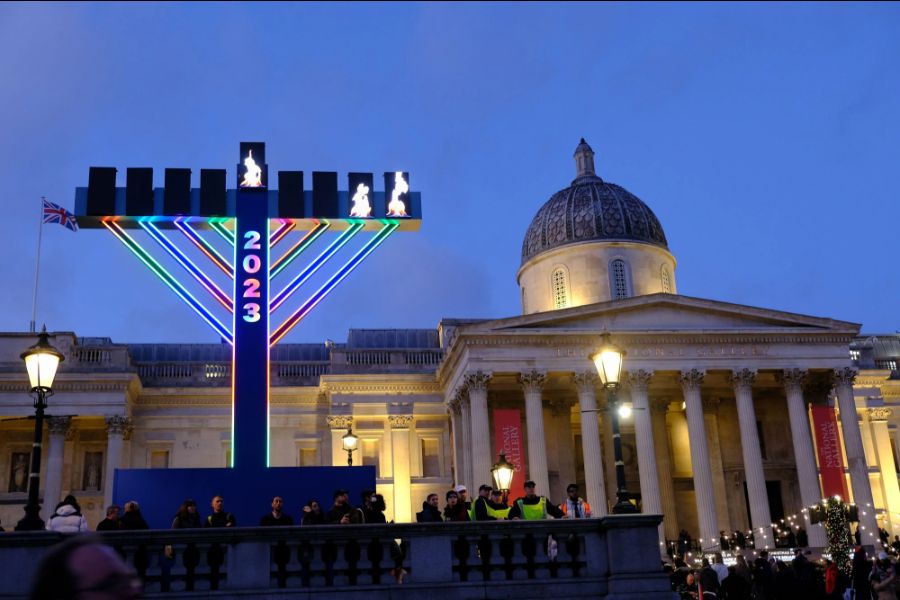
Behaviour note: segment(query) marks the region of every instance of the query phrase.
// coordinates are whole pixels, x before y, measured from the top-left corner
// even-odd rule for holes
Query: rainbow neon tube
[[[315,227],[309,231],[295,244],[277,260],[272,264],[270,277],[274,278],[277,275],[305,250],[330,227],[330,223],[323,219],[321,222],[317,221]]]
[[[399,225],[398,221],[390,220],[383,220],[384,227],[370,240],[340,269],[313,294],[304,304],[273,332],[270,338],[270,345],[274,345],[292,329],[335,287],[357,266],[383,242]]]
[[[192,227],[187,219],[177,218],[174,222],[175,227],[179,229],[183,234],[221,270],[229,276],[229,278],[233,278],[233,268],[225,258],[211,245]]]
[[[353,220],[348,228],[317,257],[280,292],[271,300],[269,311],[271,314],[282,304],[332,256],[361,230],[364,225],[363,221]]]
[[[158,228],[150,221],[143,219],[138,219],[138,224],[171,256],[180,264],[218,301],[229,311],[233,311],[233,304],[231,298],[222,290],[204,273],[178,248],[160,232]]]
[[[102,220],[103,225],[130,250],[155,274],[183,300],[227,342],[233,345],[233,336],[218,319],[198,301],[164,268],[114,221]]]

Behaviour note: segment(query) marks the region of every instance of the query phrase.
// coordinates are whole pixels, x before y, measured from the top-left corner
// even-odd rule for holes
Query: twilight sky
[[[116,166],[123,187],[126,167],[154,167],[155,185],[161,186],[164,167],[191,167],[198,187],[200,168],[228,168],[231,183],[241,140],[266,141],[269,170],[335,171],[343,185],[347,171],[409,170],[412,189],[422,192],[424,219],[420,233],[394,234],[284,341],[344,341],[349,328],[434,327],[442,317],[504,317],[521,313],[516,278],[523,235],[539,206],[575,177],[573,151],[582,135],[595,148],[598,175],[623,186],[646,202],[660,218],[677,261],[676,280],[681,294],[862,323],[864,333],[899,330],[900,186],[900,5],[894,4],[383,4],[5,4],[0,5],[0,113],[4,257],[1,331],[26,331],[30,320],[40,196],[74,209],[74,188],[86,185],[89,165]],[[83,336],[109,336],[118,342],[215,342],[219,338],[107,231],[45,225],[37,323]]]

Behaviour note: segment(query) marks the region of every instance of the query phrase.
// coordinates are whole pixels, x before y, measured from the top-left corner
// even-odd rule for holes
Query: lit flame
[[[352,197],[353,205],[350,212],[350,217],[356,217],[367,218],[371,216],[371,207],[368,196],[370,189],[366,184],[360,183],[354,196]]]
[[[262,175],[262,169],[256,163],[252,157],[252,150],[249,150],[249,156],[244,160],[244,164],[248,171],[244,175],[240,187],[262,187],[262,183],[261,179]]]
[[[400,217],[408,216],[406,211],[406,207],[404,202],[400,200],[400,195],[409,192],[409,187],[403,176],[402,172],[396,172],[395,177],[394,188],[392,193],[392,197],[388,205],[388,211],[387,216]]]

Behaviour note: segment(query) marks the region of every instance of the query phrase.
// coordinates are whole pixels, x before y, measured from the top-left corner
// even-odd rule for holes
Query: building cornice
[[[442,388],[432,375],[392,375],[388,374],[370,375],[350,374],[352,375],[326,375],[321,378],[320,388],[325,394],[362,395],[380,395],[391,394],[414,395],[442,395]]]

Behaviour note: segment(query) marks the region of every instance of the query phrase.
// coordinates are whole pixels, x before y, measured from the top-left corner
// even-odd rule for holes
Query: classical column
[[[822,495],[810,429],[807,405],[803,395],[802,386],[807,372],[799,369],[786,369],[783,373],[783,381],[785,388],[794,453],[802,504],[806,508],[820,502]],[[827,541],[822,524],[811,525],[808,510],[804,510],[803,513],[810,546],[824,548]]]
[[[52,515],[61,495],[64,448],[66,436],[71,426],[72,417],[61,417],[49,416],[47,420],[49,432],[49,439],[42,513],[42,518],[46,521]]]
[[[877,525],[869,478],[868,467],[866,462],[853,392],[853,384],[857,372],[849,367],[834,370],[834,385],[839,405],[844,445],[848,463],[854,500],[859,508],[861,543],[874,545],[879,542]]]
[[[551,417],[548,432],[548,445],[557,450],[549,452],[547,456],[549,469],[551,474],[556,471],[558,480],[554,483],[551,476],[551,483],[550,498],[565,498],[565,489],[568,484],[576,481],[575,453],[574,452],[571,414],[573,404],[572,400],[559,398],[550,401]]]
[[[392,415],[387,417],[391,428],[394,501],[394,522],[412,522],[411,499],[410,454],[410,425],[413,420],[412,415]]]
[[[492,477],[490,470],[496,458],[493,454],[489,425],[489,416],[487,402],[488,384],[492,376],[490,372],[485,373],[480,370],[466,375],[465,380],[470,404],[472,463],[470,497],[474,499],[479,485],[490,484]]]
[[[587,501],[592,504],[592,514],[596,517],[606,516],[607,512],[607,499],[603,475],[603,466],[598,424],[595,386],[598,376],[596,372],[587,371],[575,374],[574,379],[578,395],[581,414],[581,429]]]
[[[668,411],[668,400],[662,400],[651,403],[653,435],[656,441],[657,479],[659,487],[662,510],[665,517],[663,523],[666,539],[677,539],[679,531],[673,481],[673,470],[670,455],[669,435],[666,420],[666,415]]]
[[[107,447],[104,486],[104,506],[112,505],[113,495],[114,474],[116,469],[121,467],[123,451],[123,443],[126,432],[131,426],[131,419],[124,416],[114,415],[105,418],[107,434]]]
[[[684,395],[690,442],[690,448],[695,496],[701,542],[704,549],[718,548],[718,522],[715,499],[701,395],[701,387],[705,373],[696,369],[682,373],[680,378]]]
[[[460,387],[456,393],[456,399],[457,403],[460,408],[461,420],[461,430],[462,450],[460,454],[462,462],[462,467],[456,483],[466,485],[470,490],[472,486],[472,452],[471,407],[467,391],[465,387]]]
[[[762,542],[765,548],[775,548],[765,479],[759,442],[755,409],[753,403],[752,388],[757,372],[747,369],[732,372],[732,381],[734,388],[738,416],[745,477],[748,493],[752,529],[756,540]]]
[[[895,468],[893,455],[887,423],[892,414],[892,408],[884,407],[875,407],[867,410],[872,432],[873,442],[877,459],[882,483],[883,501],[887,522],[884,527],[893,536],[900,534],[900,486]]]
[[[447,409],[451,420],[452,444],[452,451],[451,456],[454,479],[458,481],[462,479],[460,471],[461,465],[461,434],[460,429],[461,413],[461,409],[455,395],[447,402]]]
[[[528,470],[529,478],[535,482],[539,494],[549,495],[549,479],[546,455],[546,447],[542,397],[542,389],[546,381],[546,374],[535,370],[519,374],[519,381],[524,391],[526,415],[526,424],[528,440],[528,457],[529,465]]]
[[[327,415],[326,421],[331,432],[332,466],[347,466],[347,454],[343,447],[342,437],[352,425],[352,416],[348,415]],[[357,452],[357,464],[361,464],[361,460]]]
[[[648,396],[648,386],[653,374],[642,369],[629,373],[628,379],[633,407],[633,413],[638,459],[640,484],[643,512],[650,514],[663,514],[658,478],[658,474],[653,435],[653,429]],[[665,554],[665,528],[661,522],[658,529],[663,554]]]

